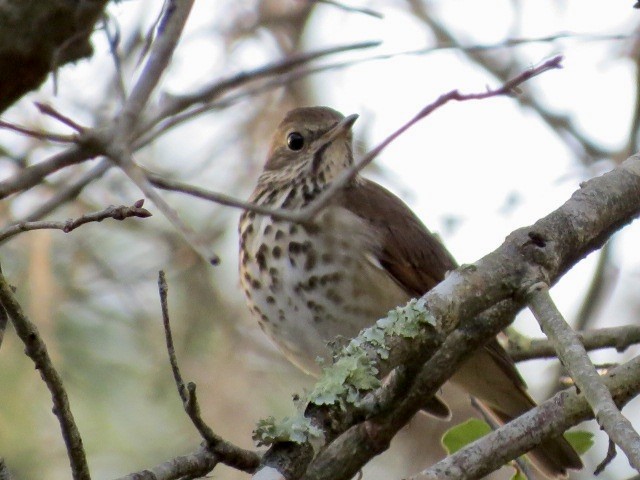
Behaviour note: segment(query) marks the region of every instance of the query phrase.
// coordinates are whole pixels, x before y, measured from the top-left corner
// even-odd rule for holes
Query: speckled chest
[[[315,370],[315,357],[327,357],[327,343],[339,336],[350,338],[395,306],[406,301],[406,295],[389,277],[377,262],[375,253],[380,248],[377,234],[362,220],[345,208],[332,206],[325,209],[311,225],[300,225],[246,213],[241,222],[240,234],[241,238],[240,268],[241,282],[250,307],[263,329],[292,361],[307,371]]]

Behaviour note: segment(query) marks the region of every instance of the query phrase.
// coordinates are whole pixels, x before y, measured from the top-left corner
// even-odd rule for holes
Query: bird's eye
[[[304,145],[304,139],[303,135],[298,132],[291,132],[287,137],[287,144],[290,150],[298,151],[302,149]]]

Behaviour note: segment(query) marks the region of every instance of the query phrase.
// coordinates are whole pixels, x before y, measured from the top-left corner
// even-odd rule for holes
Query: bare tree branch
[[[173,180],[164,179],[156,175],[147,175],[152,184],[164,189],[181,192],[228,206],[255,212],[264,215],[268,215],[274,218],[303,224],[313,218],[330,200],[343,187],[359,172],[368,165],[391,143],[407,130],[434,111],[451,101],[463,101],[476,100],[505,95],[512,95],[517,87],[524,82],[551,69],[560,68],[561,56],[557,56],[532,69],[527,70],[506,83],[500,88],[480,93],[462,94],[456,90],[444,94],[435,101],[425,107],[415,116],[390,135],[352,167],[339,175],[326,190],[305,208],[295,211],[270,208],[235,199],[226,195],[209,191]]]
[[[342,411],[343,406],[318,405],[307,409],[307,415],[318,425],[332,425],[328,435],[329,443],[307,469],[305,480],[335,479],[348,478],[373,456],[386,449],[391,438],[422,406],[453,373],[461,362],[473,351],[509,324],[515,314],[524,304],[529,286],[544,280],[554,283],[579,260],[602,245],[610,235],[640,214],[640,156],[632,156],[609,173],[585,182],[564,205],[531,226],[514,231],[499,248],[472,265],[462,267],[451,273],[420,300],[425,306],[425,314],[434,328],[425,328],[409,339],[393,336],[388,339],[388,359],[376,361],[375,366],[384,371],[400,363],[409,369],[419,367],[419,372],[412,385],[390,411],[383,411],[360,423],[358,417]],[[277,463],[270,462],[272,449],[277,449],[277,443],[263,457],[263,466],[286,471],[296,462],[296,453],[289,455],[289,463],[276,456]],[[355,340],[356,344],[368,344],[366,335]],[[526,448],[513,454],[507,461],[525,452]],[[536,441],[551,434],[546,429]]]
[[[246,472],[253,472],[259,464],[260,458],[256,453],[242,449],[225,440],[214,432],[201,417],[200,409],[196,394],[196,385],[192,381],[185,386],[179,367],[173,343],[167,299],[168,287],[164,272],[160,270],[158,278],[158,283],[167,350],[175,382],[186,413],[206,443],[208,449],[216,455],[216,460]]]
[[[103,159],[93,168],[88,171],[77,180],[68,185],[44,202],[28,215],[21,221],[29,222],[38,220],[54,211],[65,203],[77,198],[84,188],[104,175],[111,166],[111,162],[107,159]]]
[[[347,12],[359,13],[374,17],[379,19],[383,19],[384,15],[374,10],[366,8],[361,8],[353,7],[337,1],[331,0],[308,0],[306,1],[317,3],[322,3],[334,6],[338,8]]]
[[[192,453],[176,457],[163,463],[148,469],[139,472],[135,472],[119,478],[116,480],[174,480],[188,478],[197,478],[204,477],[215,468],[219,460],[217,455],[211,452],[204,446]]]
[[[559,358],[586,399],[593,411],[598,423],[615,443],[624,451],[631,465],[640,472],[640,437],[627,418],[622,415],[616,406],[610,393],[603,383],[596,369],[590,360],[578,336],[566,322],[552,300],[546,284],[540,283],[531,287],[529,297],[529,306],[544,332],[555,347]]]
[[[640,343],[640,326],[634,325],[625,325],[627,326],[605,328],[578,332],[577,333],[582,344],[587,351],[608,348],[615,348],[619,353],[625,350],[630,346]],[[508,353],[513,360],[517,362],[533,359],[548,358],[557,358],[557,354],[552,343],[546,339],[531,339],[518,334],[515,336],[509,333]]]
[[[468,445],[408,480],[470,480],[482,478],[512,458],[536,445],[543,438],[557,436],[572,426],[585,420],[593,418],[593,414],[584,396],[580,395],[572,388],[558,393],[551,398],[497,430]],[[618,367],[602,379],[617,403],[621,407],[640,393],[640,356]]]
[[[11,194],[21,191],[27,190],[39,184],[44,178],[53,173],[68,166],[80,163],[96,156],[99,153],[82,146],[76,145],[44,161],[28,167],[22,170],[14,176],[6,180],[0,181],[0,199],[4,199]]]
[[[131,206],[111,206],[98,212],[90,213],[74,219],[70,219],[64,222],[60,221],[21,222],[10,226],[0,231],[0,243],[18,234],[23,232],[41,229],[56,229],[61,230],[66,234],[85,224],[92,222],[100,222],[105,219],[110,218],[120,221],[131,217],[146,218],[152,215],[148,210],[142,207],[144,200],[140,200]]]
[[[40,373],[51,394],[53,402],[53,412],[58,419],[66,447],[74,480],[90,480],[90,474],[81,437],[71,411],[68,397],[61,378],[53,365],[45,344],[40,336],[36,327],[24,314],[2,272],[0,270],[0,302],[8,314],[17,333],[25,346],[25,352],[33,361]]]

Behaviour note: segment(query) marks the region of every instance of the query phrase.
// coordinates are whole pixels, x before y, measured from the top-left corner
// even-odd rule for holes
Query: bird
[[[306,372],[316,376],[319,372],[318,357],[330,362],[331,352],[328,344],[338,338],[353,338],[363,329],[372,325],[390,310],[426,293],[443,280],[446,273],[457,268],[455,259],[404,202],[388,190],[359,174],[334,194],[322,209],[306,222],[292,222],[246,209],[240,217],[239,226],[240,247],[239,260],[240,281],[250,310],[263,330],[290,361]],[[300,107],[288,112],[273,134],[265,165],[249,200],[252,204],[295,212],[309,205],[345,171],[354,165],[352,127],[359,115],[345,116],[330,107]],[[476,398],[503,424],[536,406],[514,363],[495,337],[464,362],[450,380]],[[529,453],[533,465],[547,478],[563,478],[569,469],[582,469],[581,458],[562,435],[545,441]],[[449,409],[438,397],[427,404],[428,412],[443,419],[449,417]]]

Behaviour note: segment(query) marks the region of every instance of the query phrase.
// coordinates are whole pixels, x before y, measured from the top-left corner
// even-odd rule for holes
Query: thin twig
[[[51,394],[53,402],[53,412],[59,421],[67,452],[74,480],[90,480],[90,474],[80,434],[71,411],[68,397],[61,378],[53,365],[45,344],[40,336],[36,327],[25,315],[14,294],[12,289],[0,270],[0,302],[6,310],[18,335],[25,346],[25,352],[33,361]]]
[[[4,241],[22,232],[43,229],[54,229],[61,230],[66,234],[83,225],[92,222],[100,222],[105,219],[110,218],[117,220],[123,220],[131,217],[146,218],[152,215],[148,210],[142,207],[144,200],[140,200],[131,206],[110,206],[103,210],[97,212],[86,214],[75,219],[70,219],[66,221],[45,221],[21,222],[10,226],[0,231],[0,242]]]
[[[50,198],[40,205],[32,212],[22,219],[22,221],[29,222],[39,220],[43,217],[54,211],[65,203],[76,198],[84,189],[87,186],[104,175],[113,164],[107,159],[103,159],[93,168],[88,171],[77,180],[69,184]]]
[[[640,325],[626,325],[619,327],[612,327],[576,332],[586,351],[608,348],[614,348],[619,352],[623,352],[630,346],[640,343]],[[510,333],[508,335],[509,340],[508,351],[510,357],[517,362],[534,359],[549,358],[556,358],[557,355],[553,343],[546,339],[531,339],[523,335]]]
[[[69,144],[70,143],[74,143],[77,139],[75,135],[67,135],[35,130],[20,126],[10,122],[0,120],[0,127],[20,133],[24,135],[42,140],[47,140],[52,142]]]
[[[168,353],[172,371],[179,395],[182,401],[185,411],[200,434],[205,441],[209,450],[218,456],[219,461],[240,470],[247,472],[253,472],[257,467],[260,461],[259,456],[254,452],[242,449],[228,442],[214,432],[202,418],[196,394],[196,383],[190,382],[185,386],[179,367],[173,341],[168,306],[168,287],[164,271],[159,271],[158,284],[166,343]]]
[[[169,356],[170,363],[175,382],[181,399],[186,407],[188,394],[186,391],[184,383],[178,364],[174,346],[172,332],[170,326],[170,320],[168,306],[168,285],[166,281],[166,277],[164,271],[160,270],[158,277],[158,284],[164,330],[167,349]]]
[[[60,153],[53,156],[47,160],[25,168],[14,176],[6,180],[0,181],[0,200],[5,198],[9,195],[17,192],[27,190],[39,184],[45,177],[59,170],[68,166],[83,162],[97,155],[97,152],[83,147],[75,145]]]
[[[115,117],[110,130],[104,136],[101,142],[106,155],[115,162],[129,178],[162,213],[196,252],[211,264],[219,264],[219,258],[208,250],[196,236],[194,231],[181,219],[177,211],[166,202],[150,184],[141,168],[132,159],[132,147],[133,133],[136,129],[139,118],[160,78],[168,65],[179,40],[194,0],[176,0],[167,3],[157,29],[158,34],[152,46],[142,72],[119,114]]]
[[[384,15],[378,12],[371,9],[365,8],[353,7],[337,1],[331,0],[308,0],[309,2],[316,3],[322,3],[334,6],[344,11],[349,12],[359,13],[374,17],[379,19],[383,19]]]
[[[558,356],[591,407],[599,424],[608,435],[625,453],[630,463],[636,470],[640,471],[640,437],[627,418],[622,415],[614,402],[610,392],[603,383],[594,366],[591,362],[577,335],[566,322],[552,300],[546,284],[538,283],[529,289],[529,307],[540,324],[543,331],[555,346]]]
[[[419,113],[389,136],[349,169],[341,173],[322,194],[308,206],[300,210],[294,211],[283,209],[268,208],[235,199],[226,195],[187,185],[183,183],[165,179],[154,175],[147,175],[152,184],[164,189],[177,191],[232,207],[239,208],[278,219],[299,223],[305,223],[311,219],[329,202],[331,198],[369,164],[391,143],[412,126],[430,114],[450,101],[462,101],[475,100],[504,95],[512,95],[517,87],[524,82],[551,69],[561,68],[562,56],[557,56],[540,65],[524,72],[507,82],[500,88],[480,93],[462,94],[455,90],[441,96],[434,102],[423,108]]]
[[[79,124],[69,117],[63,114],[50,105],[45,103],[39,102],[34,102],[39,111],[45,115],[48,115],[73,129],[80,134],[86,132],[86,127]]]
[[[336,193],[355,177],[358,173],[369,164],[392,142],[412,126],[430,114],[450,101],[461,101],[476,100],[505,95],[513,95],[519,85],[549,70],[561,68],[562,56],[558,55],[536,67],[523,72],[505,83],[500,88],[480,93],[462,94],[455,90],[443,95],[431,104],[426,106],[413,118],[393,133],[349,169],[341,173],[321,195],[307,207],[295,213],[291,221],[302,223],[308,221],[322,209]]]
[[[122,103],[126,98],[126,89],[122,69],[122,61],[118,49],[121,37],[119,27],[117,21],[113,22],[115,32],[113,34],[110,27],[110,21],[111,17],[107,14],[102,15],[102,24],[109,47],[110,53],[113,60],[115,70],[116,90],[118,97]]]
[[[143,126],[142,131],[146,131],[165,118],[174,116],[195,104],[211,102],[233,89],[254,81],[271,76],[287,72],[301,65],[306,64],[323,57],[349,51],[372,48],[381,45],[380,41],[368,41],[317,50],[290,56],[284,59],[247,71],[241,72],[230,77],[216,81],[210,85],[205,86],[195,93],[168,98],[164,104],[161,111],[151,120]]]
[[[600,474],[613,460],[617,455],[616,445],[609,437],[608,445],[608,449],[605,458],[598,464],[593,473],[595,477]]]

